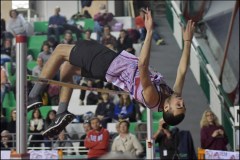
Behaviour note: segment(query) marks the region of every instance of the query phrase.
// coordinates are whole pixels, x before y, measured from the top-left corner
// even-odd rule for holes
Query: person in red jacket
[[[103,128],[100,124],[100,120],[96,117],[93,117],[90,122],[92,129],[87,134],[87,136],[84,141],[84,146],[87,148],[89,148],[88,157],[88,158],[95,159],[93,158],[98,158],[108,153],[109,140],[110,140],[109,134],[108,130]]]
[[[144,8],[140,8],[139,12],[139,16],[135,17],[135,25],[140,34],[140,41],[144,41],[146,36],[147,31],[146,33],[145,22],[145,11],[144,11],[145,9]],[[155,29],[153,31],[153,39],[155,40],[156,44],[156,45],[165,44],[164,40],[163,39]]]

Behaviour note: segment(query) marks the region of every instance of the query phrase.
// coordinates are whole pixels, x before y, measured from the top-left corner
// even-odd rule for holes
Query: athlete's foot
[[[42,106],[42,100],[40,96],[36,97],[33,97],[35,98],[29,97],[28,99],[27,110],[28,112],[36,108],[40,108],[38,107]]]
[[[77,118],[73,114],[67,111],[60,114],[58,114],[57,113],[56,118],[48,127],[42,134],[43,136],[52,137],[59,134],[69,123],[71,123],[74,118]]]

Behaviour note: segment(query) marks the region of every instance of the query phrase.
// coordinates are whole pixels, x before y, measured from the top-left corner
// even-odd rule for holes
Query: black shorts
[[[96,41],[79,40],[76,44],[72,49],[70,54],[69,63],[73,65],[81,68],[81,76],[89,78],[100,79],[106,81],[105,76],[108,69],[110,65],[113,60],[118,54],[101,44],[100,44]]]

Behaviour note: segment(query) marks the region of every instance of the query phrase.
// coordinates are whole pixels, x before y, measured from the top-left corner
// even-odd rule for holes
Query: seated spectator
[[[54,15],[49,18],[48,25],[49,23],[48,30],[48,39],[52,34],[54,35],[57,42],[61,41],[60,40],[60,35],[63,34],[64,30],[63,25],[67,22],[65,17],[64,17],[59,14],[60,12],[60,7],[58,6],[56,6]]]
[[[1,68],[1,80],[0,78],[1,82],[1,104],[2,104],[6,93],[11,89],[10,82],[9,84],[7,73],[4,67],[2,65]]]
[[[140,40],[142,43],[145,39],[146,35],[145,22],[144,23],[145,15],[145,9],[143,8],[142,7],[139,11],[139,17],[138,15],[135,19],[135,24],[140,33]],[[156,44],[156,45],[165,44],[165,43],[163,39],[156,30],[153,30],[153,39],[155,40]]]
[[[80,140],[79,147],[84,147],[84,141],[86,137],[88,132],[91,130],[91,126],[89,121],[87,119],[86,122],[85,120],[83,124],[84,132],[85,132],[80,138],[81,142]],[[80,150],[79,154],[81,155],[85,155],[88,153],[83,151],[84,150],[88,150],[88,148],[84,149],[79,148],[81,149]]]
[[[109,12],[107,12],[106,6],[103,4],[101,4],[99,9],[100,11],[96,14],[94,16],[95,25],[94,27],[94,31],[97,32],[97,41],[100,42],[102,31],[103,33],[103,26],[107,25],[109,21],[110,22],[111,22],[113,18],[113,14]]]
[[[92,31],[89,29],[85,31],[85,40],[95,40],[91,38]]]
[[[133,156],[140,157],[143,152],[143,150],[142,146],[136,137],[136,136],[130,133],[129,134],[129,129],[130,123],[128,121],[124,120],[119,122],[120,130],[119,136],[116,137],[113,142],[111,150],[113,152],[127,153],[131,153]]]
[[[85,90],[81,90],[80,95],[80,105],[84,105],[85,96],[86,98],[86,105],[95,105],[97,104],[99,100],[99,96],[98,93],[91,91],[89,91],[87,96],[86,96],[86,92]],[[95,81],[91,79],[84,79],[84,83],[83,81],[82,86],[85,86],[98,88],[102,88],[102,81],[97,81],[97,80]]]
[[[201,132],[201,148],[205,149],[218,150],[222,150],[226,151],[227,149],[228,139],[225,133],[223,126],[220,125],[217,116],[210,110],[206,110],[203,114],[202,118],[200,122]]]
[[[61,42],[61,44],[75,44],[75,41],[73,39],[72,31],[68,30],[66,30],[64,34],[64,38]]]
[[[117,47],[117,42],[116,38],[112,35],[111,34],[111,27],[109,25],[105,25],[103,29],[103,36],[101,42],[101,44],[105,45],[110,44],[112,44],[114,49],[115,51]]]
[[[46,43],[44,43],[42,47],[42,50],[44,50],[40,53],[39,53],[38,57],[42,59],[43,60],[43,64],[45,64],[50,57],[51,56],[50,45]]]
[[[42,142],[38,142],[43,140],[43,136],[41,134],[42,130],[43,132],[44,126],[44,121],[43,121],[41,113],[39,109],[34,109],[32,113],[32,117],[30,121],[29,127],[30,133],[33,133],[33,135],[30,135],[29,139],[30,141],[29,147],[40,147]],[[31,142],[33,141],[39,141],[37,142]]]
[[[114,112],[114,105],[111,101],[110,103],[109,94],[107,93],[101,93],[102,102],[98,104],[96,109],[95,116],[99,118],[101,122],[102,126],[102,127],[107,128],[107,123],[112,122],[112,116]]]
[[[88,157],[88,158],[95,159],[93,158],[98,158],[104,155],[108,152],[109,141],[110,139],[108,130],[103,128],[100,124],[100,120],[96,117],[95,117],[91,119],[90,122],[92,130],[91,130],[88,132],[86,137],[84,141],[84,146],[87,148],[89,148]]]
[[[133,44],[132,40],[128,37],[128,34],[126,30],[121,30],[120,33],[119,37],[117,41],[117,50],[119,53],[123,51],[124,50],[125,50],[130,53],[134,55],[135,55],[135,49],[133,48]]]
[[[16,109],[15,108],[11,110],[11,119],[9,123],[8,124],[7,130],[12,134],[15,134],[13,136],[16,141]],[[16,147],[16,142],[13,142],[13,146]]]
[[[119,104],[115,106],[114,111],[114,119],[118,121],[123,119],[127,119],[127,120],[131,121],[136,118],[132,116],[134,116],[134,105],[132,101],[131,100],[129,95],[121,95]]]
[[[9,123],[8,128],[7,130],[11,133],[16,133],[16,109],[14,109],[16,108],[12,109],[11,114],[11,119]]]
[[[59,43],[55,40],[55,38],[51,36],[52,37],[48,37],[47,41],[44,41],[44,45],[46,42],[50,47],[50,52],[52,53],[56,47]],[[40,50],[43,51],[43,49]]]
[[[170,129],[169,127],[162,118],[159,122],[159,127],[156,133],[154,133],[153,138],[155,141],[155,143],[158,143],[159,147],[160,155],[160,159],[173,159],[176,152],[177,155],[178,151],[178,146],[179,142],[176,139],[176,138],[178,135],[178,128],[175,127],[175,128]]]
[[[38,77],[40,76],[43,66],[43,59],[40,57],[38,57],[37,60],[37,66],[34,67],[32,71],[32,75]]]
[[[10,59],[7,61],[10,61],[15,62],[16,60],[16,51],[14,46],[12,46],[12,40],[10,39],[5,39],[3,43],[3,47],[1,47],[1,60],[4,58]]]
[[[54,110],[50,110],[47,114],[44,124],[44,129],[47,129],[50,124],[55,120],[56,116],[56,111]],[[54,138],[44,137],[44,141],[45,147],[52,147],[52,143],[51,140],[52,142]]]
[[[1,131],[0,129],[1,133],[3,130],[7,130],[7,129],[9,125],[5,116],[2,111],[3,109],[1,105],[1,122],[0,120],[1,124]]]
[[[8,33],[9,31],[12,35],[14,37],[19,34],[27,35],[26,34],[26,30],[25,28],[26,22],[22,15],[19,14],[18,11],[14,9],[15,10],[10,10],[9,14],[10,16],[10,18],[8,22],[7,21],[7,25],[6,29]],[[13,37],[8,37],[11,38]]]
[[[66,147],[66,148],[67,152],[63,152],[65,156],[66,155],[73,155],[75,154],[73,148],[69,148],[69,150],[67,147],[73,147],[73,145],[71,141],[69,140],[71,140],[68,135],[66,131],[64,129],[63,132],[62,130],[58,136],[58,138],[54,144],[54,148],[58,149],[56,148],[61,147]]]
[[[12,148],[12,142],[9,141],[12,140],[11,136],[8,130],[3,130],[1,133],[1,150],[11,150]]]

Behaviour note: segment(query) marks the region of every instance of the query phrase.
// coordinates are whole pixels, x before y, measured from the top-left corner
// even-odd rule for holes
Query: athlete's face
[[[174,116],[181,114],[186,112],[186,110],[183,98],[180,96],[176,94],[173,94],[170,99],[168,103],[165,106],[164,104],[164,109],[165,111],[169,111],[173,113]]]

